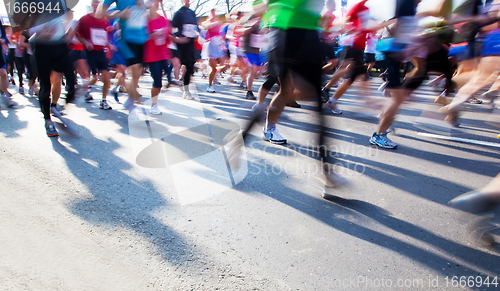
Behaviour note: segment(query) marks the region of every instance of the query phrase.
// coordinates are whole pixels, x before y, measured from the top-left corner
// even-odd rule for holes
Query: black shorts
[[[109,71],[109,62],[104,51],[86,51],[87,60],[89,67],[93,74],[95,74],[100,71],[104,70]]]
[[[328,60],[332,60],[337,59],[336,50],[337,50],[337,46],[333,44],[329,44],[322,42],[323,52],[323,58],[328,61]]]
[[[273,28],[269,32],[269,41],[268,64],[268,73],[270,77],[281,77],[281,73],[283,64],[283,59],[285,44],[285,38],[286,34],[284,30]]]
[[[177,46],[180,57],[181,64],[183,64],[187,66],[192,66],[196,62],[195,55],[194,39],[190,39],[190,41],[184,44],[178,44]]]
[[[75,50],[70,50],[69,53],[69,57],[71,62],[73,63],[81,59],[86,59],[86,56],[85,51]]]
[[[396,89],[401,87],[401,74],[400,70],[401,64],[398,57],[393,54],[395,53],[384,53],[385,57],[385,61],[387,66],[388,80],[387,88],[392,89]]]
[[[173,58],[177,58],[180,59],[180,54],[177,49],[171,49],[172,55]]]
[[[135,64],[142,64],[144,57],[143,59],[144,54],[143,49],[144,51],[144,44],[138,44],[127,42],[126,43],[126,44],[134,56],[133,58],[130,58],[126,60],[127,64],[127,66],[131,66]]]
[[[353,66],[354,67],[346,77],[346,79],[350,79],[353,81],[355,80],[357,76],[363,75],[367,73],[366,66],[364,65],[363,58],[363,51],[356,49],[351,46],[346,46],[342,52],[343,56],[343,61],[350,61],[354,63]]]
[[[369,53],[365,52],[364,55],[364,62],[365,64],[374,63],[376,62],[375,55],[374,53]]]
[[[316,91],[317,96],[320,96],[321,92],[321,82],[323,61],[322,54],[322,47],[319,35],[316,30],[292,29],[288,29],[285,33],[282,68],[280,76],[282,80],[290,72],[297,76],[299,76],[310,84]]]
[[[6,64],[5,57],[2,52],[1,54],[0,52],[0,68],[3,68]]]

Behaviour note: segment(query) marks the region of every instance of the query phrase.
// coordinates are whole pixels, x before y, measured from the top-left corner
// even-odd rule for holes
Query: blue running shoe
[[[369,140],[370,144],[379,146],[380,147],[391,149],[393,149],[397,147],[397,144],[390,140],[387,136],[387,132],[386,132],[379,134],[378,134],[375,132]]]

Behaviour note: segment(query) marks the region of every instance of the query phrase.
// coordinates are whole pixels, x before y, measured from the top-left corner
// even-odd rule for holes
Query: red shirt
[[[107,31],[108,23],[107,19],[98,19],[94,17],[90,14],[83,16],[79,21],[77,35],[92,43],[94,47],[94,51],[103,51],[108,42],[107,35],[108,35]]]
[[[332,27],[333,27],[333,23],[336,17],[335,16],[331,10],[327,10],[321,17],[322,21],[322,26],[323,30],[322,35],[322,40],[328,43],[330,43],[332,38],[334,37],[334,34],[333,34],[329,32]]]
[[[369,31],[362,30],[368,20],[369,14],[369,10],[365,5],[364,1],[362,1],[353,6],[347,13],[347,17],[349,18],[349,22],[351,22],[353,27],[359,32],[354,36],[353,47],[358,50],[364,51],[366,45],[367,33]]]
[[[169,42],[169,38],[172,29],[170,21],[159,15],[158,14],[156,19],[150,19],[147,28],[150,34],[149,38],[144,45],[144,63],[150,63],[168,59],[172,57],[171,51],[168,47]],[[157,30],[162,30],[163,32],[162,36],[157,36],[153,35]]]

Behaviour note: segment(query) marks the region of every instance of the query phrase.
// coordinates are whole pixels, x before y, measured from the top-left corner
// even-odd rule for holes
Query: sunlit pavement
[[[338,105],[345,113],[335,116],[325,110],[327,129],[326,140],[338,172],[350,180],[352,187],[331,191],[337,198],[325,201],[319,188],[314,104],[309,101],[298,101],[303,108],[287,108],[277,127],[288,142],[284,147],[261,141],[262,123],[254,127],[245,142],[243,159],[238,169],[227,163],[228,148],[222,138],[237,125],[244,125],[254,101],[248,101],[238,84],[227,84],[226,79],[220,79],[223,85],[215,86],[216,93],[206,93],[207,80],[196,75],[190,88],[195,100],[184,100],[179,87],[163,89],[159,103],[162,116],[149,115],[149,77],[140,82],[144,102],[131,113],[108,96],[112,111],[98,109],[99,86],[92,89],[94,101],[86,104],[81,97],[64,109],[69,125],[79,136],[71,138],[59,129],[59,138],[47,138],[37,98],[15,94],[12,99],[18,103],[15,109],[0,108],[0,148],[2,201],[0,205],[0,286],[5,290],[191,290],[293,290],[400,290],[459,289],[461,277],[476,279],[470,289],[498,289],[478,282],[492,281],[500,272],[498,249],[480,247],[467,232],[467,225],[475,216],[447,207],[447,202],[458,195],[483,186],[499,172],[499,120],[486,105],[468,105],[469,111],[461,115],[461,128],[452,130],[441,123],[432,102],[438,94],[425,85],[402,107],[389,137],[400,145],[394,150],[378,149],[367,142],[377,126],[379,112],[364,107],[365,95],[357,85],[350,89]],[[381,102],[387,100],[377,89],[381,81],[376,77],[368,82],[369,94]],[[262,76],[253,86],[254,95],[263,81]],[[140,156],[149,147],[147,160]],[[126,100],[126,94],[120,94],[121,104]]]

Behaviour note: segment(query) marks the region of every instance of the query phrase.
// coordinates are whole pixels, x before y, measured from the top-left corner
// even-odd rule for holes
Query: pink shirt
[[[168,59],[172,57],[171,51],[168,47],[169,42],[169,38],[172,29],[170,21],[159,15],[158,14],[156,19],[150,19],[147,27],[150,35],[144,46],[144,63],[150,63]],[[160,36],[155,36],[154,33],[158,30],[162,30],[163,34]]]
[[[232,46],[239,47],[240,43],[240,37],[241,37],[240,33],[236,32],[237,30],[241,28],[241,26],[236,24],[234,25],[233,36],[235,38],[231,39],[230,44]]]
[[[218,23],[213,27],[207,30],[207,35],[206,39],[207,41],[211,39],[211,38],[216,36],[220,36],[220,32],[221,24],[220,22],[216,22]]]

